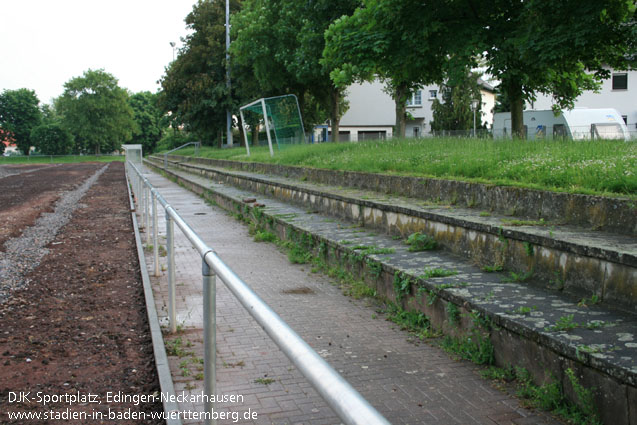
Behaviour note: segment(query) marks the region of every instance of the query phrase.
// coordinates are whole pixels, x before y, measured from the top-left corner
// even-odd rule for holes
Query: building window
[[[422,92],[421,90],[417,90],[414,94],[414,104],[417,105],[422,105]]]
[[[627,77],[628,77],[627,73],[618,73],[612,75],[612,89],[615,90],[627,90]]]
[[[421,90],[417,90],[411,97],[407,102],[407,106],[422,106],[422,92]]]
[[[432,100],[437,98],[438,91],[436,90],[429,90],[429,99]]]

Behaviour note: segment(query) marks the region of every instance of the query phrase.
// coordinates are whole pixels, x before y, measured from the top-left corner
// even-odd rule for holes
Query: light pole
[[[230,102],[231,94],[230,64],[230,56],[229,52],[230,44],[230,27],[229,20],[230,16],[229,5],[229,0],[226,0],[225,5],[225,9],[226,45],[226,84],[228,91],[228,99]],[[232,116],[231,111],[229,106],[226,111],[227,121],[227,142],[228,146],[233,146],[232,133]]]
[[[172,48],[173,54],[173,63],[175,59],[175,48],[176,44],[175,42],[171,42],[169,43]]]
[[[475,139],[476,135],[476,113],[478,106],[478,102],[480,102],[476,99],[475,99],[471,101],[471,108],[473,112],[473,136]]]

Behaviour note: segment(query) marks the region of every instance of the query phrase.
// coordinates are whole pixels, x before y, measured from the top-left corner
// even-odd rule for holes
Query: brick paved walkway
[[[311,273],[308,265],[294,265],[272,244],[253,242],[246,227],[219,208],[209,206],[200,197],[148,170],[146,176],[176,210],[244,281],[393,424],[559,424],[547,415],[520,408],[518,400],[495,389],[478,375],[479,368],[469,363],[454,360],[439,348],[407,341],[410,336],[382,318],[368,301],[354,300],[341,294],[328,277]],[[271,424],[337,424],[341,422],[310,385],[253,320],[222,283],[218,282],[217,305],[217,377],[219,394],[244,396],[241,403],[221,403],[216,406],[222,412],[239,414],[238,423]],[[171,368],[177,393],[199,394],[204,386],[201,380],[203,351],[202,342],[201,257],[175,228],[176,255],[177,310],[180,333],[165,338],[180,356],[170,356]],[[161,278],[152,278],[158,314],[165,325],[167,308],[166,274],[163,270]],[[160,244],[165,246],[165,223],[161,208],[159,214]],[[180,404],[181,411],[203,411],[203,405]],[[147,264],[152,276],[153,265],[152,252],[147,250]],[[249,411],[257,414],[257,420],[244,420],[244,414]],[[217,421],[221,424],[237,423],[233,417]],[[184,420],[185,424],[200,422]],[[165,257],[159,260],[165,266]]]

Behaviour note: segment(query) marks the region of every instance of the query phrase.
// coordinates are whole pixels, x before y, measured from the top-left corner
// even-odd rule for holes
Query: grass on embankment
[[[245,148],[219,149],[203,146],[199,156],[221,159],[270,163],[337,170],[344,170],[449,179],[575,193],[637,197],[637,143],[621,141],[536,141],[445,138],[425,138],[349,143],[327,143],[311,145],[294,145],[275,152],[275,157],[270,157],[268,147],[251,147],[251,157],[246,156]],[[193,149],[185,149],[174,154],[194,155]]]
[[[91,162],[100,162],[125,161],[125,155],[98,155],[100,156],[92,155],[66,155],[62,156],[34,155],[29,156],[10,156],[8,157],[0,156],[0,165],[13,164],[27,164],[50,163],[68,163]]]

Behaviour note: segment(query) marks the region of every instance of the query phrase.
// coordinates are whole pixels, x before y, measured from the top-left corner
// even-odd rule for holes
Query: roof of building
[[[495,92],[495,88],[490,84],[485,81],[481,78],[478,78],[477,83],[481,88],[488,91]]]

